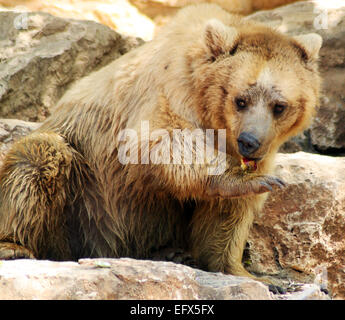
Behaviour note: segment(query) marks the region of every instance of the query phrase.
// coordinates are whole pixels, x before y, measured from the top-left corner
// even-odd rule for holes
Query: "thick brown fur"
[[[198,5],[183,9],[171,23],[167,25],[156,39],[136,49],[77,83],[63,97],[52,114],[37,131],[14,144],[4,161],[0,174],[0,257],[6,258],[23,256],[57,260],[76,259],[83,257],[149,257],[151,252],[165,245],[180,246],[190,249],[200,266],[209,270],[248,276],[241,263],[242,253],[255,212],[261,209],[269,191],[284,184],[279,179],[270,176],[276,151],[282,143],[305,128],[309,123],[318,100],[320,81],[316,66],[317,53],[321,43],[317,36],[293,38],[280,34],[265,26],[231,15],[214,5]],[[162,128],[170,132],[174,129],[226,129],[227,146],[227,169],[222,175],[209,175],[205,164],[121,164],[118,159],[120,130],[127,128],[140,132],[141,120],[148,120],[151,130]],[[243,130],[251,130],[262,141],[255,157],[262,158],[255,173],[245,173],[240,167],[241,158],[236,140]],[[241,97],[248,102],[248,110],[237,111],[235,97]],[[274,106],[277,102],[286,104],[286,110],[277,117],[272,114]],[[147,145],[151,151],[155,143],[149,141]]]

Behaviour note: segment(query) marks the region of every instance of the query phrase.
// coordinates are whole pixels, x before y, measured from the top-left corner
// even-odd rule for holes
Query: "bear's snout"
[[[252,134],[247,132],[242,132],[239,136],[237,140],[240,154],[245,157],[247,158],[251,158],[251,154],[252,156],[259,148],[261,144],[260,143],[256,137]]]

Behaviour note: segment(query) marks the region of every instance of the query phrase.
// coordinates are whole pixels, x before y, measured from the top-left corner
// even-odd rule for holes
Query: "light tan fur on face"
[[[320,82],[316,62],[320,39],[316,35],[294,38],[288,37],[260,24],[231,15],[215,5],[205,4],[185,8],[168,24],[156,38],[79,81],[60,100],[52,114],[37,131],[15,144],[4,161],[0,174],[0,257],[8,257],[9,247],[23,256],[56,259],[77,259],[81,257],[150,257],[151,251],[170,244],[191,250],[199,265],[209,270],[249,276],[241,263],[243,249],[255,213],[261,209],[269,191],[284,184],[271,174],[275,153],[282,142],[305,128],[311,118],[318,100]],[[142,121],[148,121],[151,130],[163,129],[170,133],[174,129],[226,129],[227,145],[226,156],[226,171],[219,175],[209,175],[209,163],[176,164],[122,164],[118,157],[120,146],[119,133],[124,129],[131,129],[144,136],[140,130]],[[237,138],[243,130],[256,134],[262,143],[256,154],[262,158],[256,172],[246,173],[240,168]],[[283,101],[288,106],[281,116],[275,117],[272,112],[275,103]],[[238,111],[235,103],[236,96],[248,99],[248,110]],[[148,141],[138,145],[138,151],[153,150],[157,142]],[[194,146],[190,146],[192,153],[196,153]]]
[[[262,68],[257,79],[257,84],[265,88],[269,89],[273,87],[277,81],[277,80],[273,78],[273,75],[269,67],[266,67]]]

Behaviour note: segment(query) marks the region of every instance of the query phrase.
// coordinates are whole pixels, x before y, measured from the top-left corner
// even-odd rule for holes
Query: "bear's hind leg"
[[[0,260],[5,260],[20,259],[24,258],[29,259],[35,259],[35,257],[33,253],[28,249],[23,246],[16,244],[12,242],[0,242]]]
[[[19,256],[29,256],[33,255],[38,258],[52,258],[58,260],[68,258],[71,253],[65,235],[66,219],[64,212],[68,190],[67,190],[73,156],[73,151],[59,134],[48,132],[35,132],[15,143],[6,155],[0,173],[0,257],[9,258]]]

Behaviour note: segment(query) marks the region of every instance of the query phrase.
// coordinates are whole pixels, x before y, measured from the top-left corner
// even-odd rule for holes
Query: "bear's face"
[[[321,42],[321,37],[314,34],[292,38],[277,33],[265,27],[259,26],[257,30],[243,27],[235,28],[226,26],[216,20],[212,20],[205,26],[205,45],[202,53],[196,56],[192,64],[193,72],[194,90],[197,96],[196,103],[197,112],[204,127],[216,129],[227,128],[227,152],[235,156],[239,159],[244,158],[260,160],[271,151],[275,150],[285,141],[302,130],[308,125],[318,101],[320,81],[316,62]]]

